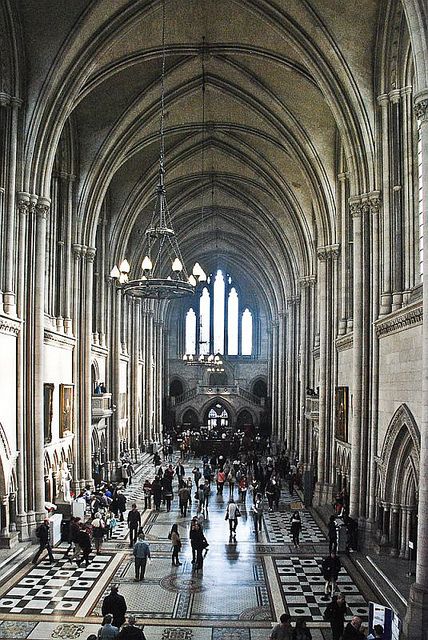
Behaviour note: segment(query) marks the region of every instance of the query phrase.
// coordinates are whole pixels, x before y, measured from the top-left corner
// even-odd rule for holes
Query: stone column
[[[353,295],[353,374],[353,411],[351,433],[351,467],[350,490],[350,514],[352,518],[359,519],[360,510],[361,443],[362,427],[362,361],[363,339],[363,297],[362,286],[363,262],[362,239],[362,217],[364,213],[364,205],[362,205],[360,197],[350,198],[350,209],[353,222],[353,284],[354,288]]]
[[[391,506],[391,511],[389,527],[389,537],[391,545],[391,555],[397,556],[399,551],[399,505],[393,504]]]
[[[346,333],[348,316],[347,299],[349,284],[347,276],[347,260],[348,252],[347,248],[348,242],[347,211],[347,203],[346,199],[347,195],[346,187],[347,173],[339,173],[338,178],[339,191],[338,198],[341,213],[340,224],[340,238],[342,247],[340,263],[340,286],[339,290],[340,300],[340,310],[338,334],[342,335]]]
[[[382,277],[381,304],[380,315],[391,313],[392,301],[391,261],[390,200],[390,183],[391,179],[390,172],[389,143],[390,145],[389,126],[389,97],[386,93],[378,97],[378,102],[381,106],[382,130],[381,134],[382,146],[382,176],[383,208],[382,228],[383,232],[382,251],[383,258],[382,263]]]
[[[81,268],[84,270],[82,282],[84,293],[82,300],[82,326],[80,343],[82,358],[82,370],[81,387],[80,391],[83,397],[82,410],[82,414],[80,419],[81,441],[84,449],[80,451],[81,469],[81,476],[80,480],[92,484],[92,461],[91,454],[92,410],[91,358],[92,328],[93,290],[93,267],[96,249],[91,247],[85,247],[84,256],[84,261]]]
[[[16,469],[17,473],[17,523],[22,541],[28,539],[30,535],[27,525],[26,511],[27,507],[26,494],[27,455],[26,444],[26,417],[27,397],[25,393],[26,385],[26,344],[25,340],[28,326],[22,326],[17,338],[17,443],[16,447],[19,452]],[[18,250],[17,257],[18,261],[17,274],[18,295],[17,302],[17,314],[22,320],[26,319],[26,294],[28,290],[26,259],[28,252],[28,223],[30,198],[28,193],[21,192],[16,195],[19,214],[19,221]]]
[[[285,432],[285,424],[289,424],[289,406],[285,399],[284,389],[288,389],[288,373],[287,376],[287,383],[285,373],[288,369],[289,351],[289,345],[286,336],[286,314],[282,311],[278,314],[277,347],[277,373],[278,377],[276,411],[277,409],[277,417],[275,422],[276,426],[276,434],[275,439],[280,442],[286,437]],[[288,434],[288,428],[287,431],[287,440],[289,443]]]
[[[319,370],[319,433],[317,467],[317,481],[314,493],[314,505],[318,506],[324,503],[324,487],[325,483],[327,435],[327,405],[330,401],[327,391],[327,333],[328,329],[327,326],[328,320],[326,316],[327,312],[327,268],[328,250],[324,247],[319,247],[317,252],[318,262],[318,308],[320,347]]]
[[[32,443],[34,454],[34,470],[33,479],[34,501],[33,506],[37,522],[45,517],[44,505],[45,501],[44,490],[44,433],[42,427],[44,420],[44,314],[45,280],[44,276],[46,237],[46,226],[50,203],[49,199],[34,196],[36,220],[35,241],[33,263],[34,267],[33,326],[33,341],[32,346],[34,367],[33,374],[33,410]]]
[[[403,244],[404,248],[403,263],[403,303],[406,304],[410,301],[410,292],[414,284],[415,246],[415,220],[414,211],[415,207],[414,192],[414,163],[413,152],[403,154],[403,174],[402,197],[404,222],[403,226],[404,240]],[[413,150],[414,146],[412,119],[412,87],[408,86],[401,89],[402,117],[403,135],[402,133],[403,149]]]
[[[389,544],[389,531],[390,513],[390,509],[391,505],[386,502],[382,502],[382,534],[380,542],[381,546],[385,546]]]
[[[272,355],[272,376],[271,399],[271,407],[272,433],[273,437],[277,438],[281,432],[281,425],[278,424],[278,418],[277,407],[280,397],[282,397],[283,390],[279,388],[278,379],[278,351],[277,347],[278,329],[278,321],[273,321],[271,325]]]
[[[426,282],[424,282],[423,309],[424,318],[423,329],[423,342],[422,359],[423,365],[422,388],[422,409],[419,484],[418,511],[419,515],[417,537],[416,579],[410,590],[407,613],[404,623],[405,638],[412,638],[420,636],[421,629],[428,630],[428,519],[426,515],[428,511],[428,321],[428,296],[426,288]],[[424,220],[423,225],[423,265],[424,279],[428,278],[428,208],[427,204],[428,194],[428,87],[415,97],[415,113],[420,123],[420,127],[422,151],[422,174],[424,199],[423,204]]]
[[[140,303],[136,300],[131,301],[132,312],[131,355],[130,367],[131,373],[131,402],[130,431],[130,449],[138,450],[138,399],[139,395],[138,382],[139,377],[138,373],[139,367],[139,344],[140,322]]]
[[[72,300],[71,298],[73,290],[72,279],[72,238],[73,206],[73,187],[75,179],[75,176],[68,176],[67,189],[67,199],[66,214],[65,231],[66,235],[65,246],[65,253],[64,258],[65,272],[63,281],[65,289],[64,294],[64,330],[66,334],[70,334],[72,330],[72,321],[71,317],[72,311]]]
[[[308,385],[308,381],[310,338],[311,299],[309,288],[315,286],[315,276],[305,276],[300,279],[300,286],[301,292],[300,297],[301,301],[300,308],[300,366],[299,377],[300,381],[299,416],[299,424],[298,453],[299,461],[306,464],[310,462],[309,453],[309,446],[307,434],[307,421],[305,416],[306,404],[306,392]]]
[[[376,464],[378,433],[378,419],[379,365],[379,340],[375,330],[373,330],[371,338],[371,381],[370,441],[369,460],[370,460],[369,477],[368,528],[373,533],[375,528],[376,514],[376,479],[377,475]],[[372,261],[371,266],[371,321],[372,325],[378,319],[379,313],[380,285],[379,280],[380,270],[379,253],[380,249],[379,244],[379,219],[380,201],[378,192],[373,192],[370,202],[371,218],[372,249],[371,256]]]
[[[408,507],[401,505],[400,508],[400,546],[399,557],[403,559],[407,557],[408,541],[408,532],[407,528],[408,518]]]

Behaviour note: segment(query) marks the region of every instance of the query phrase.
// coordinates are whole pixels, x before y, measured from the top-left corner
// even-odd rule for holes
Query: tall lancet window
[[[241,349],[242,355],[252,355],[252,343],[253,325],[253,321],[252,314],[247,307],[242,315],[242,345]]]
[[[224,336],[225,320],[224,316],[225,312],[225,281],[222,272],[218,269],[214,283],[214,353],[224,354]]]
[[[210,295],[208,289],[204,288],[203,292],[200,298],[200,333],[199,354],[210,354]]]
[[[228,355],[238,355],[238,295],[236,289],[233,287],[229,293],[228,304]]]
[[[185,353],[195,355],[196,353],[196,315],[193,309],[191,308],[186,315],[186,323],[185,346]]]
[[[214,355],[219,354],[233,358],[238,358],[242,356],[254,356],[254,344],[258,343],[255,334],[255,319],[259,317],[239,284],[234,282],[231,275],[219,269],[209,276],[199,296],[198,302],[188,306],[185,318],[185,333],[184,344],[188,355]]]

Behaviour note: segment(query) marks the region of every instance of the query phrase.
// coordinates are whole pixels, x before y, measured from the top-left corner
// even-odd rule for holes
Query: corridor
[[[209,547],[202,574],[193,572],[188,534],[191,517],[196,514],[197,502],[193,500],[191,509],[186,518],[180,517],[176,492],[178,482],[174,479],[175,496],[171,512],[146,511],[143,515],[144,530],[151,549],[152,563],[148,565],[144,582],[135,584],[133,559],[127,538],[128,529],[124,522],[118,526],[112,541],[104,543],[100,554],[94,557],[88,568],[73,565],[64,557],[65,543],[54,550],[56,562],[53,566],[42,560],[36,567],[27,562],[0,590],[0,638],[26,638],[37,640],[52,638],[76,638],[85,640],[90,633],[97,633],[101,619],[101,604],[112,583],[118,584],[120,593],[125,597],[129,613],[135,614],[149,640],[267,640],[273,625],[284,611],[288,611],[294,620],[302,616],[308,623],[314,640],[331,639],[328,623],[323,622],[323,612],[329,600],[324,596],[324,583],[320,570],[321,559],[329,552],[324,533],[307,510],[302,511],[302,530],[300,550],[296,553],[291,543],[289,522],[291,517],[290,503],[300,500],[297,494],[291,496],[286,489],[282,491],[279,512],[268,512],[266,504],[262,532],[256,541],[250,511],[253,495],[248,492],[246,505],[240,504],[242,516],[237,527],[236,543],[229,543],[229,527],[224,518],[229,491],[225,485],[224,496],[217,496],[215,485],[212,485],[208,514],[203,524]],[[337,585],[348,603],[348,619],[355,614],[367,619],[367,600],[373,597],[359,579],[348,571],[350,561],[344,560]],[[142,511],[144,503],[142,485],[146,477],[153,478],[154,466],[147,462],[138,472],[126,491],[128,508],[134,500]],[[183,545],[180,556],[181,567],[171,566],[171,546],[167,536],[174,521],[178,523]],[[197,459],[186,462],[186,475],[190,476],[194,465],[202,466]]]

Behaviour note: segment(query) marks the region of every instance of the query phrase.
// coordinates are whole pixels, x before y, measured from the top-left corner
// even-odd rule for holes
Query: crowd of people
[[[226,499],[225,519],[228,523],[229,543],[235,543],[241,510],[252,516],[254,532],[257,538],[263,527],[264,512],[280,509],[281,490],[285,483],[292,497],[296,487],[301,487],[301,477],[297,460],[290,461],[284,451],[276,455],[264,455],[254,450],[245,451],[230,459],[221,455],[205,456],[186,473],[187,447],[180,447],[180,459],[173,464],[172,443],[167,441],[160,454],[155,452],[153,460],[153,472],[146,477],[143,485],[144,509],[170,512],[177,503],[177,519],[185,518],[194,504],[196,512],[190,522],[188,536],[192,552],[192,566],[195,573],[201,572],[209,546],[204,530],[212,496],[216,494]],[[76,501],[85,501],[85,518],[73,517],[70,522],[68,555],[70,562],[89,564],[92,547],[99,553],[104,540],[112,537],[119,522],[126,522],[129,530],[129,544],[134,557],[135,581],[140,582],[145,579],[146,565],[151,562],[150,548],[142,528],[142,513],[134,502],[128,511],[124,489],[132,481],[133,469],[130,461],[124,460],[121,482],[103,483],[91,491],[89,487],[76,497]],[[338,591],[337,582],[342,565],[338,553],[341,527],[349,527],[346,546],[356,545],[351,520],[347,515],[347,494],[343,491],[336,497],[328,528],[329,554],[322,562],[321,571],[325,581],[324,594],[330,601],[325,610],[324,620],[330,623],[333,640],[351,640],[365,637],[362,631],[360,618],[355,617],[345,626],[347,607],[345,596]],[[125,619],[126,603],[114,584],[110,594],[105,598],[102,609],[104,618],[97,638],[145,638],[132,615]],[[271,640],[311,640],[311,633],[303,620],[296,620],[294,626],[289,615],[285,613],[270,635]],[[179,521],[172,524],[168,537],[171,543],[171,564],[176,567],[181,565],[180,556],[182,545]],[[45,548],[52,563],[54,559],[49,539],[49,520],[38,527],[40,546],[33,560],[35,564]],[[302,521],[299,510],[293,510],[290,521],[290,535],[295,549],[299,551]],[[373,638],[382,638],[382,633],[377,629]]]

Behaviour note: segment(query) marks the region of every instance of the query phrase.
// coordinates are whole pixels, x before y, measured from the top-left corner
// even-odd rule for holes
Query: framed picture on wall
[[[53,407],[53,403],[54,383],[45,383],[44,386],[44,443],[47,444],[52,441],[52,427]]]
[[[63,437],[73,432],[74,402],[74,385],[66,384],[60,384],[59,391],[59,436]]]
[[[348,426],[349,404],[349,388],[345,386],[341,386],[335,388],[335,437],[345,442],[348,442]]]

